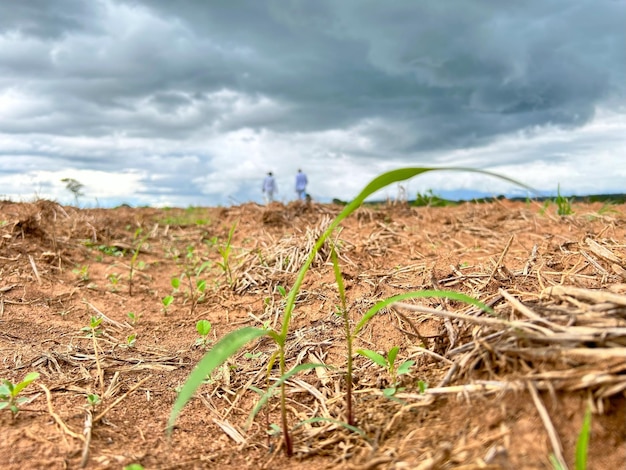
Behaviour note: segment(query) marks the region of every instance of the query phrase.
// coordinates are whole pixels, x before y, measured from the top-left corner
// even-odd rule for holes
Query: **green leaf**
[[[394,346],[389,351],[387,355],[387,361],[390,366],[393,366],[398,353],[399,353],[399,347],[395,346]]]
[[[9,398],[11,397],[13,388],[13,384],[9,381],[5,379],[0,387],[0,397],[4,397]]]
[[[23,380],[19,383],[14,385],[14,390],[13,390],[11,395],[16,396],[27,386],[35,380],[39,378],[40,374],[37,372],[32,372],[28,374],[27,374]]]
[[[178,289],[180,286],[180,282],[181,282],[179,277],[173,277],[171,280],[171,285],[174,289]]]
[[[202,336],[206,336],[210,333],[211,329],[211,323],[207,320],[199,320],[196,324],[196,331]]]
[[[206,287],[206,280],[198,280],[196,284],[197,290],[201,293],[203,293],[205,291]]]
[[[202,263],[196,272],[196,275],[199,275],[209,267],[210,267],[210,261],[206,261]]]
[[[173,301],[174,299],[174,297],[170,295],[167,296],[162,299],[163,306],[167,308]]]
[[[584,417],[582,427],[577,440],[576,449],[575,466],[576,470],[587,470],[587,461],[588,451],[591,429],[591,411],[590,407],[587,407]]]
[[[285,288],[281,285],[278,285],[277,284],[276,289],[282,297],[286,297],[287,293]]]
[[[180,391],[171,411],[167,428],[170,435],[173,427],[178,416],[185,405],[190,400],[197,389],[203,382],[206,377],[212,373],[214,369],[220,366],[246,344],[255,339],[268,334],[266,330],[250,327],[245,327],[228,334],[215,344],[213,348],[206,353],[196,366],[187,379]]]
[[[415,365],[415,361],[411,360],[408,360],[401,364],[398,368],[396,373],[397,375],[401,375],[409,373],[412,366]]]
[[[353,331],[353,337],[355,337],[368,321],[382,309],[396,302],[409,299],[418,298],[445,298],[464,302],[477,307],[489,313],[494,313],[492,309],[478,300],[463,294],[454,291],[436,290],[424,290],[422,291],[415,291],[391,297],[377,303],[366,312]]]
[[[373,362],[386,369],[389,369],[389,364],[386,358],[374,351],[366,349],[359,349],[355,352],[373,361]]]
[[[342,310],[341,314],[342,316],[346,315],[345,309],[346,301],[345,287],[342,276],[340,267],[338,261],[338,257],[334,246],[333,244],[331,251],[331,258],[335,277],[342,306]]]

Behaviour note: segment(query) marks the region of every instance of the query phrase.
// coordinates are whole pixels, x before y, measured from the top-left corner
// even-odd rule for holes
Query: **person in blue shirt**
[[[308,183],[307,175],[303,173],[301,169],[298,169],[298,172],[296,176],[295,190],[298,196],[298,199],[302,200],[306,200],[306,186]]]
[[[271,203],[274,199],[274,193],[278,191],[277,188],[276,182],[273,176],[273,172],[268,172],[263,182],[262,189],[263,194],[264,192],[265,203]]]

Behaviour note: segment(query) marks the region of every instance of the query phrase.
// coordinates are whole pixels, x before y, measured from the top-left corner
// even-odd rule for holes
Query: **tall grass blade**
[[[577,442],[576,449],[575,466],[576,470],[586,470],[587,466],[588,448],[590,439],[591,427],[591,411],[590,407],[587,407],[584,417],[582,427]]]
[[[232,332],[223,337],[214,347],[205,354],[190,374],[180,391],[171,411],[170,417],[168,423],[168,434],[170,434],[177,418],[183,408],[206,378],[214,369],[218,367],[245,345],[249,342],[255,339],[268,334],[267,330],[251,327],[245,327]]]
[[[353,336],[356,336],[359,332],[369,321],[376,314],[382,309],[391,304],[404,300],[415,298],[443,298],[460,301],[473,305],[489,313],[494,313],[492,309],[483,303],[471,297],[464,294],[452,291],[438,290],[426,290],[422,291],[415,291],[391,297],[377,303],[366,312],[353,331]]]
[[[356,423],[353,410],[352,401],[353,375],[353,342],[350,327],[350,319],[348,314],[345,288],[336,250],[333,244],[331,251],[331,258],[335,277],[337,284],[341,305],[341,309],[340,313],[342,317],[344,325],[344,332],[347,345],[347,358],[346,381],[346,417],[348,424],[352,426]]]
[[[442,167],[438,168],[428,167],[410,167],[390,171],[382,174],[373,179],[335,218],[319,238],[300,271],[293,287],[290,291],[285,308],[282,327],[280,335],[286,337],[296,298],[306,274],[316,254],[321,248],[326,240],[330,236],[343,220],[361,206],[365,199],[377,191],[393,183],[403,181],[430,171],[457,171],[482,174],[506,181],[535,193],[534,189],[514,179],[488,171],[461,167]]]

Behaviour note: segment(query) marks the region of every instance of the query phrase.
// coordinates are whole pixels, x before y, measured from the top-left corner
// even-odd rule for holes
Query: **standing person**
[[[274,192],[277,192],[277,185],[272,172],[268,172],[263,182],[262,189],[263,194],[264,192],[265,203],[271,203],[274,199]]]
[[[302,200],[306,199],[306,186],[308,183],[307,175],[303,173],[301,169],[298,169],[298,172],[296,176],[295,190],[298,196],[298,199]]]

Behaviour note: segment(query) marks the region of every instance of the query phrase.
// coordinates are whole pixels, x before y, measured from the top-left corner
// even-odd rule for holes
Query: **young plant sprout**
[[[127,318],[128,318],[131,325],[135,325],[138,319],[138,315],[131,311],[127,313]]]
[[[560,216],[564,216],[573,214],[573,210],[571,206],[571,200],[561,195],[560,188],[560,183],[557,188],[557,196],[555,202],[557,206],[557,214]]]
[[[101,399],[99,395],[95,394],[88,394],[87,397],[87,402],[90,408],[95,409],[95,407],[101,403]]]
[[[195,344],[197,346],[201,346],[205,348],[208,348],[212,341],[208,336],[210,334],[212,327],[211,323],[207,320],[199,320],[196,324],[196,330],[200,337],[196,339]]]
[[[89,266],[84,265],[79,268],[73,269],[72,273],[76,274],[80,281],[87,282],[90,280],[89,270]]]
[[[230,256],[232,248],[232,238],[237,224],[235,223],[231,226],[226,243],[218,247],[218,251],[222,259],[221,262],[217,262],[217,264],[222,270],[226,276],[228,285],[232,287],[234,283],[232,272],[229,261]]]
[[[141,236],[142,234],[142,229],[138,228],[135,232],[133,238],[133,250],[131,258],[129,265],[129,295],[133,296],[133,286],[135,273],[140,264],[138,262],[138,258],[141,249],[144,244],[148,238],[148,235]]]
[[[19,411],[19,406],[23,404],[31,401],[31,398],[20,396],[20,393],[30,384],[34,381],[39,378],[40,374],[37,372],[31,372],[26,375],[23,380],[15,384],[5,379],[0,385],[0,410],[7,408],[12,412],[14,417]]]
[[[135,345],[136,341],[136,337],[137,337],[136,333],[130,333],[126,338],[126,346],[129,348],[133,348]]]
[[[172,278],[171,283],[173,290],[172,295],[166,298],[170,299],[168,305],[174,300],[174,294],[181,290],[186,299],[190,301],[190,313],[192,316],[198,304],[204,301],[206,288],[206,280],[200,277],[204,271],[210,267],[210,261],[203,261],[196,256],[194,246],[187,246],[187,251],[184,262],[183,271],[180,276]],[[188,281],[183,285],[185,280]]]
[[[113,292],[117,292],[117,286],[119,283],[120,279],[120,275],[116,273],[111,273],[106,276],[108,280],[111,285],[111,291]]]
[[[381,367],[386,370],[389,375],[390,380],[389,382],[390,386],[383,390],[383,394],[388,397],[394,396],[398,389],[398,376],[408,373],[410,369],[416,362],[412,360],[408,360],[397,366],[396,365],[396,359],[399,352],[399,347],[394,346],[387,353],[386,357],[372,350],[366,349],[360,349],[355,352],[361,355],[368,358]]]
[[[174,423],[185,405],[192,397],[207,376],[247,344],[263,336],[269,337],[276,344],[277,350],[270,358],[267,371],[270,371],[274,362],[278,361],[280,377],[268,389],[250,415],[251,419],[274,392],[280,386],[280,395],[281,429],[283,434],[285,455],[289,456],[293,455],[293,446],[287,413],[285,382],[294,375],[302,371],[317,367],[327,367],[321,364],[304,363],[287,370],[285,354],[291,321],[297,298],[305,277],[317,254],[327,240],[339,226],[342,221],[360,207],[367,197],[388,185],[408,179],[426,172],[445,170],[464,171],[494,176],[529,189],[528,187],[511,179],[487,171],[462,168],[405,168],[381,174],[370,182],[334,219],[318,239],[301,268],[293,285],[287,295],[280,329],[245,327],[228,334],[214,344],[198,363],[183,385],[172,408],[167,431],[171,433]],[[368,321],[382,309],[392,303],[409,298],[426,297],[430,296],[451,298],[469,303],[487,311],[492,310],[479,301],[468,296],[450,291],[417,291],[389,298],[374,305],[352,329],[342,301],[341,314],[346,320],[346,338],[348,342],[355,338]],[[347,382],[352,384],[352,378],[347,376]],[[344,296],[340,287],[340,298]],[[339,266],[335,260],[334,265]]]
[[[173,303],[174,299],[173,295],[169,295],[162,298],[162,304],[163,312],[167,315],[170,305]]]

